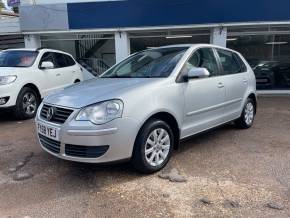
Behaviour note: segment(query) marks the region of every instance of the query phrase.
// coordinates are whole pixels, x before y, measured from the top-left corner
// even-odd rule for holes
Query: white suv
[[[20,119],[28,119],[34,117],[42,98],[69,85],[79,82],[83,80],[82,70],[79,64],[75,61],[71,55],[60,51],[49,49],[12,49],[8,50],[0,51],[0,109],[8,108],[12,108],[16,116]]]

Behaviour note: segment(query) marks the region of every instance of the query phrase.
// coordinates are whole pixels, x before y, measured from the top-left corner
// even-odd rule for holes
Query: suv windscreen
[[[169,76],[172,72],[186,51],[187,51],[188,47],[173,47],[169,48],[163,48],[148,50],[143,51],[134,55],[113,67],[100,76],[102,78],[165,78]]]
[[[28,67],[32,66],[36,59],[38,55],[38,52],[36,51],[30,51],[18,50],[15,50],[11,51],[4,51],[0,52],[0,67]]]

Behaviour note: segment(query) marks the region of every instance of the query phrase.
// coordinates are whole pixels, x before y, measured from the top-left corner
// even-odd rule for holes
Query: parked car
[[[83,78],[80,66],[75,61],[71,55],[60,51],[48,49],[12,49],[8,50],[0,51],[0,109],[12,108],[17,118],[24,119],[33,118],[42,99],[49,94],[68,86],[83,80]]]
[[[232,50],[210,45],[195,44],[197,45],[183,45],[163,47],[146,50],[133,55],[108,70],[98,78],[75,85],[45,98],[38,111],[36,119],[36,125],[40,144],[45,151],[57,157],[72,161],[96,163],[113,162],[123,160],[130,160],[135,168],[141,172],[150,173],[160,170],[167,164],[174,149],[178,148],[180,140],[226,123],[233,121],[241,128],[248,128],[252,126],[256,111],[256,83],[254,74],[251,68],[240,54]]]
[[[285,88],[290,86],[290,64],[289,62],[277,61],[260,61],[253,69],[256,76],[257,86],[259,88],[274,88],[272,87],[281,88]]]
[[[257,63],[253,68],[254,73],[255,73],[257,85],[257,88],[262,88],[260,89],[267,88],[273,88],[275,85],[275,74],[273,70],[272,69],[276,64],[277,66],[277,62],[271,61],[264,61]]]

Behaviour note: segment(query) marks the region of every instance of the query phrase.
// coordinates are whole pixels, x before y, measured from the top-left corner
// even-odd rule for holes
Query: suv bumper
[[[0,109],[3,108],[7,108],[12,107],[16,105],[16,102],[18,94],[18,88],[13,84],[10,84],[6,85],[1,85],[0,88],[0,99],[3,98],[9,98],[9,100],[4,104],[0,104]]]

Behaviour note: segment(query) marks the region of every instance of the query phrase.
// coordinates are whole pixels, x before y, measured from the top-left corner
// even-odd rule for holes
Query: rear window
[[[4,51],[0,52],[0,67],[29,67],[33,65],[38,55],[38,51],[28,51],[18,50],[15,50],[11,51]]]
[[[227,75],[228,74],[232,74],[241,73],[246,71],[246,67],[243,62],[238,55],[232,52],[220,49],[217,49],[217,52],[220,58],[220,60],[223,70],[223,74]]]

